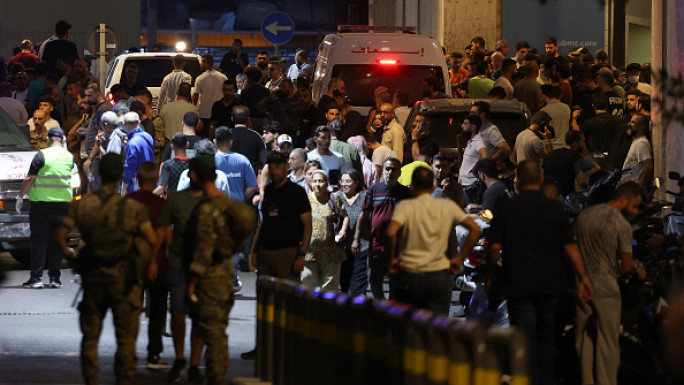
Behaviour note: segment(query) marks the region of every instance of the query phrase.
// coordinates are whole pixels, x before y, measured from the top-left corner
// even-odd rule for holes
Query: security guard
[[[48,147],[41,150],[34,156],[27,175],[22,184],[16,203],[16,210],[20,215],[23,204],[23,198],[28,193],[31,204],[29,210],[29,220],[31,232],[30,241],[30,254],[31,268],[30,279],[22,285],[26,288],[43,288],[42,276],[46,263],[50,280],[49,287],[54,288],[61,288],[62,284],[60,280],[61,273],[62,257],[52,241],[56,229],[67,210],[68,204],[72,199],[71,174],[74,164],[73,155],[62,146],[65,136],[63,130],[58,127],[54,127],[49,130],[47,135]]]
[[[225,384],[225,377],[228,367],[228,350],[226,330],[230,311],[234,302],[233,293],[233,264],[232,255],[244,245],[244,240],[251,230],[255,220],[253,210],[244,203],[231,200],[221,193],[215,186],[215,165],[213,156],[194,157],[190,162],[189,174],[192,184],[202,187],[206,200],[196,208],[196,217],[190,220],[196,226],[194,255],[190,265],[191,278],[188,284],[188,297],[193,304],[191,313],[199,327],[200,338],[206,343],[205,359],[207,383],[211,385],[218,384]]]
[[[65,237],[70,229],[77,226],[86,243],[72,263],[76,272],[83,276],[83,299],[79,305],[80,315],[80,325],[83,336],[81,347],[81,365],[84,382],[89,385],[98,383],[98,343],[106,310],[111,307],[118,347],[114,363],[116,384],[130,384],[137,368],[136,347],[140,315],[142,308],[142,289],[136,277],[134,267],[138,262],[135,258],[150,257],[141,254],[144,248],[133,246],[148,241],[147,247],[155,243],[155,236],[146,207],[137,201],[121,198],[116,189],[123,173],[123,159],[119,154],[111,153],[102,157],[99,166],[102,185],[99,191],[72,202],[56,233],[60,249],[64,256],[70,256]]]

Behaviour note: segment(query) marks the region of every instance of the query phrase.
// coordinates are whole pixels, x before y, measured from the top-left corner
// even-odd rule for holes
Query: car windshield
[[[378,64],[368,65],[334,65],[332,72],[332,77],[341,78],[345,84],[347,103],[354,106],[374,106],[374,90],[380,86],[385,86],[392,92],[401,89],[409,94],[409,106],[422,99],[422,81],[429,77],[444,78],[441,67],[437,66],[382,65]]]
[[[16,125],[2,109],[0,109],[0,151],[23,150],[31,150],[32,147],[26,135],[22,133]],[[28,132],[28,127],[26,127],[26,131]]]
[[[137,65],[139,70],[138,81],[147,87],[161,87],[162,79],[168,74],[173,71],[172,56],[166,57],[134,58],[127,58],[125,66],[129,66],[132,62]],[[187,59],[183,70],[192,76],[192,85],[194,86],[195,79],[202,73],[199,61],[194,59]],[[125,82],[125,67],[119,81],[121,83]]]

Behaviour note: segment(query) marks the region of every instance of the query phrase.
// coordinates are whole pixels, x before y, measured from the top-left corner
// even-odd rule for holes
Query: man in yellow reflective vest
[[[29,220],[31,232],[30,243],[31,268],[30,279],[22,285],[26,288],[44,288],[42,280],[43,271],[47,265],[50,282],[48,287],[55,288],[61,288],[62,284],[60,280],[62,256],[53,239],[55,231],[65,214],[72,199],[71,176],[71,171],[74,165],[73,156],[69,151],[63,148],[64,132],[60,127],[53,127],[48,132],[48,147],[39,151],[33,158],[27,176],[24,180],[16,204],[16,210],[19,214],[23,206],[23,199],[27,192],[31,203],[29,210]]]

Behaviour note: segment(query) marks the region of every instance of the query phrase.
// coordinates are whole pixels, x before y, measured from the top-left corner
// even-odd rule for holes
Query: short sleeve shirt
[[[211,117],[212,108],[214,103],[223,97],[222,90],[223,82],[228,79],[225,75],[217,71],[213,70],[211,71],[205,71],[204,73],[197,77],[195,84],[195,93],[199,93],[199,97],[197,105],[199,112],[199,117],[204,119]]]
[[[489,122],[480,129],[479,133],[487,148],[488,153],[490,157],[498,151],[497,146],[503,142],[505,142],[505,140],[497,126]]]
[[[216,169],[225,172],[230,190],[230,195],[233,200],[244,201],[245,197],[244,192],[246,188],[257,186],[256,176],[249,160],[244,155],[231,152],[232,153],[219,153],[215,154]]]
[[[394,187],[390,188],[385,182],[381,182],[374,185],[369,188],[364,198],[362,209],[369,211],[370,215],[371,246],[374,251],[383,252],[385,243],[385,231],[391,220],[394,209],[398,202],[410,198],[410,190],[406,187],[398,183]]]
[[[530,129],[527,129],[519,133],[516,139],[516,153],[517,163],[519,164],[526,160],[530,160],[540,164],[542,159],[541,154],[546,146],[546,142],[540,139],[535,132]]]
[[[158,221],[159,226],[168,226],[173,225],[173,235],[168,250],[168,266],[172,268],[181,268],[183,257],[183,244],[185,228],[196,207],[203,199],[202,195],[198,196],[191,196],[188,191],[183,190],[169,196],[163,208]]]
[[[391,220],[401,223],[402,227],[399,247],[399,261],[400,269],[413,273],[423,273],[449,269],[450,264],[446,256],[449,235],[456,225],[462,223],[468,215],[459,206],[449,199],[434,198],[429,194],[422,194],[416,198],[404,200],[398,203]]]
[[[624,173],[624,177],[633,176],[639,182],[644,169],[644,161],[652,158],[650,144],[646,137],[643,136],[633,140],[622,168],[623,170],[630,169]]]
[[[632,230],[630,225],[620,212],[605,204],[600,204],[585,209],[577,219],[577,231],[579,248],[585,264],[587,273],[594,289],[594,296],[601,297],[620,296],[620,291],[617,280],[618,274],[618,259],[621,253],[632,253]]]
[[[266,186],[264,194],[264,198],[260,209],[263,217],[259,238],[259,244],[268,249],[275,249],[298,246],[301,241],[303,230],[303,224],[300,216],[305,213],[311,211],[311,205],[304,189],[300,186],[288,180],[285,184],[277,188],[272,183]]]
[[[486,147],[485,143],[482,138],[481,134],[479,132],[468,141],[463,154],[463,160],[460,167],[459,174],[459,181],[464,186],[469,186],[476,182],[478,178],[470,172],[480,158],[479,150],[484,147]]]

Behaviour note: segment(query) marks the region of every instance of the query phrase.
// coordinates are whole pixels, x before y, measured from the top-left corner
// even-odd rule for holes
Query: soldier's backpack
[[[99,194],[101,200],[100,213],[102,214],[101,219],[98,224],[87,231],[86,243],[89,258],[99,267],[111,267],[115,265],[119,262],[130,258],[131,250],[131,246],[133,238],[129,231],[124,228],[125,208],[126,201],[122,198],[116,199],[119,194],[113,194],[109,195]],[[114,228],[107,226],[110,215],[116,215],[116,224]]]

